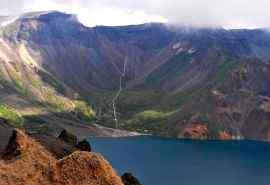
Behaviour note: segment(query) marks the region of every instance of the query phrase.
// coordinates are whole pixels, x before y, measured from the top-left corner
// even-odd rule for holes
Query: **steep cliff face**
[[[188,102],[178,114],[181,121],[177,125],[180,130],[187,127],[194,122],[202,122],[209,130],[209,138],[217,138],[225,136],[224,133],[232,138],[268,139],[267,135],[268,125],[265,120],[267,119],[268,111],[268,90],[269,92],[268,74],[269,64],[252,61],[239,62],[232,70],[230,70],[221,82],[210,83],[201,89],[198,95],[192,93],[191,97]]]
[[[269,67],[270,51],[270,33],[265,29],[249,30],[233,30],[184,27],[180,27],[155,23],[141,25],[114,27],[103,27],[87,28],[77,21],[76,16],[57,12],[36,12],[22,15],[16,19],[2,18],[5,23],[0,29],[0,53],[1,87],[0,94],[1,102],[13,106],[24,115],[29,115],[31,122],[28,127],[38,126],[51,131],[55,129],[54,124],[59,129],[68,125],[68,129],[77,122],[82,122],[83,127],[86,120],[112,127],[114,126],[112,106],[112,99],[119,87],[119,77],[125,72],[121,80],[123,89],[117,102],[117,114],[120,119],[120,126],[123,128],[162,135],[183,137],[184,131],[192,127],[193,123],[203,123],[208,129],[207,138],[215,138],[231,136],[233,138],[269,139],[268,118]],[[38,123],[33,115],[42,115],[43,119]],[[59,119],[63,124],[56,123]],[[53,114],[53,123],[51,118]]]
[[[13,134],[5,151],[0,162],[0,169],[1,185],[17,185],[21,184],[34,185],[38,184],[57,185],[73,184],[84,185],[92,185],[96,184],[105,185],[123,185],[121,179],[106,160],[101,155],[87,152],[76,152],[60,160],[56,160],[47,150],[38,143],[24,134],[23,132],[16,130]]]

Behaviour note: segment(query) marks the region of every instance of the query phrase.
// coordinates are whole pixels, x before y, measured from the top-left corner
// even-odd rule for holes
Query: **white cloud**
[[[78,14],[79,19],[86,25],[116,25],[137,24],[147,22],[165,22],[167,21],[175,23],[191,24],[201,26],[221,26],[233,28],[244,27],[252,28],[253,27],[266,27],[270,26],[270,1],[268,0],[0,0],[0,12],[7,13],[17,13],[25,11],[52,10],[53,9]]]
[[[142,11],[133,11],[122,9],[120,9],[116,7],[109,7],[103,6],[105,7],[99,7],[96,9],[86,10],[88,9],[81,9],[80,14],[78,14],[78,17],[80,21],[86,25],[90,26],[101,25],[107,25],[111,26],[124,25],[135,24],[139,24],[147,22],[166,22],[168,21],[164,18],[158,15],[154,15],[148,14]],[[73,12],[76,13],[76,11]]]
[[[36,0],[30,1],[25,1],[21,9],[21,12],[35,11],[54,10],[64,11],[64,12],[77,14],[80,21],[87,26],[104,25],[114,26],[118,25],[139,24],[149,22],[168,22],[165,18],[161,16],[147,13],[142,10],[133,10],[128,8],[115,6],[112,1],[110,4],[96,2],[89,0],[91,1],[78,0],[80,1],[66,0],[67,1],[62,0],[58,0],[54,1],[50,0],[44,0],[40,1]],[[9,13],[14,13],[13,11]]]

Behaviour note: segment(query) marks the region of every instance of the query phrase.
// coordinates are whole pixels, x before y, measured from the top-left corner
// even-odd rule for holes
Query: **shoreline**
[[[270,140],[265,140],[247,139],[243,138],[239,139],[223,139],[225,140],[217,139],[196,139],[182,138],[170,137],[154,135],[150,134],[140,133],[135,131],[131,131],[119,129],[110,128],[95,124],[89,125],[81,124],[71,125],[61,124],[62,128],[64,128],[73,133],[81,140],[82,139],[94,137],[97,138],[122,138],[133,137],[146,136],[150,136],[165,139],[182,140],[189,141],[187,140],[194,141],[209,141],[216,142],[245,141],[250,141],[259,142],[270,143]]]
[[[104,136],[100,135],[101,136],[93,136],[91,137],[104,138],[116,138],[131,137],[142,136],[146,136],[150,134],[145,134],[134,131],[130,131],[121,129],[117,129],[111,128],[96,124],[94,124],[95,127],[102,130],[109,132],[112,135],[110,136],[106,136],[108,135]]]
[[[149,134],[145,134],[136,132],[135,131],[133,136],[132,133],[133,132],[126,131],[129,132],[130,134],[131,135],[113,136],[90,136],[89,138],[111,139],[116,139],[127,138],[131,138],[147,136],[155,138],[157,138],[165,140],[169,140],[184,141],[201,142],[245,142],[243,141],[250,142],[255,142],[266,143],[270,144],[270,140],[264,140],[246,139],[232,139],[228,140],[212,139],[198,139],[180,138],[168,137],[153,135]],[[121,131],[125,131],[126,130],[119,130]]]

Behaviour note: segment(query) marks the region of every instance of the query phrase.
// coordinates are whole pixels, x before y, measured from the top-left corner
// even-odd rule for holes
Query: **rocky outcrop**
[[[63,130],[58,138],[50,135],[42,134],[31,134],[31,138],[32,137],[43,145],[52,155],[58,159],[61,159],[71,154],[76,151],[82,151],[91,152],[91,146],[89,142],[85,139],[77,143],[77,137],[71,133],[70,133],[65,130]]]
[[[85,152],[74,152],[73,154],[57,162],[57,168],[61,170],[62,184],[68,184],[88,185],[93,184],[108,185],[122,185],[122,182],[110,165],[102,156],[97,154]]]
[[[0,156],[1,154],[4,150],[5,148],[8,144],[9,140],[8,138],[10,138],[12,134],[13,130],[13,126],[9,123],[9,121],[3,118],[0,118]]]
[[[76,144],[75,146],[78,150],[83,151],[91,152],[91,146],[89,142],[85,139],[81,141]]]
[[[76,145],[77,143],[77,137],[74,135],[70,133],[66,130],[63,130],[58,137],[59,139],[67,143],[72,145]]]
[[[59,159],[61,159],[71,154],[78,149],[73,146],[75,145],[72,145],[63,141],[56,137],[50,135],[40,134],[31,134],[30,136],[40,143],[43,146],[56,158]]]
[[[184,129],[184,131],[183,135],[185,138],[196,139],[206,139],[208,138],[208,134],[209,132],[207,126],[199,123],[193,123],[192,125]]]
[[[19,135],[17,130],[13,130],[13,132],[9,140],[8,144],[1,157],[5,160],[10,160],[17,157],[18,156],[22,154],[22,148],[25,147],[25,144],[22,140],[22,143],[19,137],[18,139]]]
[[[77,151],[70,155],[60,160],[58,160],[42,146],[37,142],[29,137],[23,132],[19,130],[15,130],[10,139],[9,144],[5,150],[3,157],[0,161],[0,171],[1,185],[23,185],[21,184],[34,185],[40,184],[45,185],[90,185],[123,185],[121,179],[110,165],[101,155],[93,153]]]
[[[229,133],[225,131],[219,131],[218,134],[218,139],[223,140],[232,140],[233,138],[233,136]]]
[[[122,180],[124,184],[125,185],[141,185],[141,184],[137,178],[132,175],[134,174],[128,173],[124,173],[121,178],[122,178]]]

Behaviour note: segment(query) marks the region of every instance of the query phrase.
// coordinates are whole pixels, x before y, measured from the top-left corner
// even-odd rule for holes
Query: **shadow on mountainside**
[[[96,124],[94,120],[92,121],[86,121],[77,117],[69,112],[63,112],[61,113],[50,113],[34,115],[30,115],[24,116],[25,123],[24,124],[25,129],[30,133],[44,133],[49,134],[54,136],[58,136],[62,130],[66,130],[72,133],[77,136],[79,140],[90,137],[119,137],[132,136],[136,133],[118,129],[108,128],[101,126]]]

